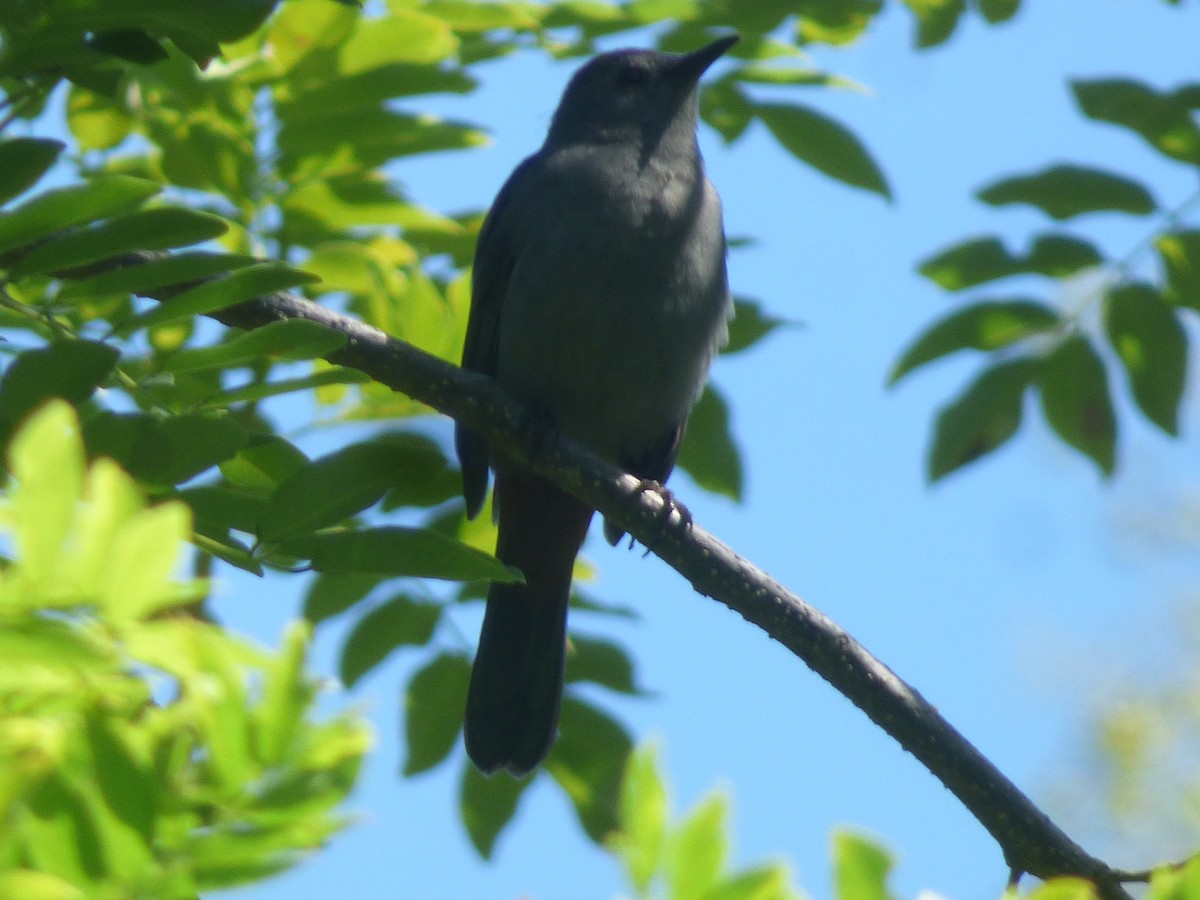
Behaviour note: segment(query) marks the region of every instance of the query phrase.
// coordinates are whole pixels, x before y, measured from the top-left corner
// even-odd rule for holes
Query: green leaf
[[[327,367],[309,376],[250,384],[243,387],[223,392],[198,405],[199,411],[227,409],[242,403],[254,403],[274,396],[336,385],[366,384],[372,381],[369,375],[358,370],[341,367]]]
[[[1098,900],[1099,896],[1095,886],[1092,882],[1080,877],[1058,877],[1039,885],[1027,895],[1026,900]]]
[[[743,475],[740,453],[730,432],[728,404],[710,383],[705,389],[690,416],[678,460],[679,467],[684,469],[703,489],[738,500],[742,499]]]
[[[461,491],[461,477],[456,465],[450,463],[440,445],[425,436],[409,432],[399,432],[385,437],[397,476],[385,497],[382,508],[387,511],[405,507],[429,508],[459,496]]]
[[[187,414],[164,418],[143,414],[119,414],[104,412],[89,419],[84,428],[86,443],[91,454],[109,456],[119,461],[130,474],[148,484],[170,486],[181,483],[232,457],[247,444],[248,436],[244,428],[229,416],[205,414]]]
[[[234,336],[224,342],[206,347],[180,350],[167,358],[162,365],[162,371],[176,373],[198,371],[215,368],[230,369],[257,363],[268,357],[290,360],[303,360],[323,356],[343,346],[347,339],[346,335],[313,321],[297,319],[274,322]]]
[[[887,885],[887,879],[893,865],[891,855],[877,844],[865,838],[843,830],[834,833],[833,844],[835,895],[836,900],[891,900],[892,894]]]
[[[227,530],[232,529],[247,533],[254,531],[265,507],[266,501],[261,492],[234,486],[227,483],[199,485],[179,491],[175,496],[188,504],[197,520],[215,525]]]
[[[415,673],[409,683],[404,696],[406,741],[408,750],[402,773],[408,777],[429,770],[446,758],[454,748],[461,731],[470,674],[470,662],[462,655],[441,654]]]
[[[66,145],[58,140],[35,138],[16,138],[0,141],[0,204],[6,203],[34,185],[54,164]]]
[[[565,677],[567,683],[590,681],[621,693],[632,694],[642,693],[635,683],[632,659],[624,648],[613,642],[571,634],[569,641]]]
[[[59,302],[69,303],[92,297],[120,293],[142,294],[163,287],[184,284],[221,274],[255,263],[256,259],[250,256],[199,251],[178,253],[101,273],[79,281],[68,283],[57,297]]]
[[[1178,434],[1178,412],[1186,383],[1188,350],[1187,335],[1174,309],[1157,290],[1143,283],[1129,283],[1109,290],[1104,299],[1104,322],[1109,341],[1124,365],[1131,391],[1139,407],[1149,420],[1173,436]]]
[[[805,900],[805,896],[793,887],[788,867],[784,862],[764,864],[749,868],[727,877],[706,896],[706,900]]]
[[[1146,188],[1137,181],[1097,169],[1071,165],[1058,165],[1034,174],[1003,179],[979,191],[977,195],[982,201],[994,206],[1016,203],[1025,203],[1037,207],[1053,218],[1063,220],[1085,213],[1100,211],[1117,211],[1140,215],[1149,214],[1157,208],[1154,198]]]
[[[1200,231],[1184,231],[1160,235],[1155,241],[1166,273],[1167,289],[1166,294],[1171,303],[1200,310]]]
[[[928,462],[928,478],[934,481],[994,450],[1004,443],[1016,432],[1021,420],[1023,394],[1035,376],[1037,365],[1031,359],[1017,359],[990,367],[968,387],[962,395],[940,411],[934,429],[934,439]]]
[[[38,194],[9,212],[0,213],[0,251],[32,244],[60,230],[111,216],[136,206],[160,191],[161,185],[147,179],[119,175],[97,176],[85,183]]]
[[[384,580],[384,576],[355,574],[340,575],[336,574],[319,574],[312,582],[305,597],[302,614],[310,622],[317,624],[335,616],[348,609],[363,599]]]
[[[315,534],[282,542],[281,547],[287,553],[311,560],[313,568],[319,572],[344,573],[368,573],[464,581],[486,580],[508,582],[520,581],[520,573],[505,566],[492,556],[432,530],[390,526]]]
[[[54,400],[44,406],[23,425],[12,440],[8,454],[9,469],[18,485],[10,501],[13,538],[25,578],[34,584],[52,582],[58,570],[63,545],[72,524],[81,494],[84,474],[84,459],[77,418],[73,409],[61,400]]]
[[[489,778],[483,775],[470,763],[464,766],[460,797],[461,816],[471,842],[483,858],[490,859],[499,832],[513,819],[521,795],[534,782],[534,778],[514,779],[504,773]]]
[[[681,823],[674,837],[668,872],[671,896],[679,898],[703,897],[716,887],[729,861],[729,844],[728,825],[729,803],[727,795],[715,791],[700,801]]]
[[[276,541],[298,536],[337,524],[375,504],[399,476],[395,459],[387,442],[380,440],[356,444],[315,460],[300,468],[279,485],[270,500],[260,524],[259,535],[263,540]]]
[[[994,24],[1006,21],[1015,15],[1020,5],[1020,0],[976,0],[980,12],[989,23]]]
[[[1078,106],[1087,117],[1119,125],[1136,132],[1156,149],[1167,156],[1194,165],[1200,165],[1200,129],[1192,119],[1190,102],[1185,88],[1173,93],[1161,93],[1142,83],[1126,79],[1102,79],[1091,81],[1073,81],[1072,86]]]
[[[739,352],[752,346],[780,327],[794,325],[794,322],[765,313],[758,302],[744,299],[735,299],[735,314],[729,325],[729,339],[722,352],[727,355]]]
[[[338,50],[339,71],[350,74],[397,62],[436,63],[451,57],[459,48],[459,40],[448,23],[434,16],[413,10],[394,8],[387,17],[369,19],[359,18],[353,34]]]
[[[22,351],[5,372],[0,384],[0,441],[6,441],[13,428],[32,410],[50,397],[61,397],[74,405],[91,396],[94,390],[105,382],[114,369],[119,357],[119,350],[106,344],[88,341],[60,341],[41,348]]]
[[[89,49],[127,61],[143,65],[149,65],[169,58],[169,55],[161,43],[142,30],[134,28],[118,28],[92,33],[85,39],[84,44]]]
[[[998,238],[990,237],[972,239],[953,246],[922,263],[918,271],[948,291],[956,291],[1017,274],[1040,274],[1059,279],[1103,263],[1103,258],[1091,242],[1060,234],[1044,234],[1038,236],[1028,254],[1022,257],[1010,254]]]
[[[993,351],[1034,335],[1043,334],[1061,326],[1061,317],[1056,311],[1037,301],[1021,299],[984,301],[951,314],[930,328],[907,349],[892,369],[888,381],[890,386],[915,368],[962,349]]]
[[[705,86],[700,94],[699,107],[701,119],[716,130],[727,144],[731,143],[741,136],[754,119],[754,105],[748,95],[740,89],[731,77],[726,77]]]
[[[850,185],[875,192],[890,200],[891,192],[884,175],[859,139],[839,123],[809,108],[797,105],[769,104],[757,104],[753,110],[784,148],[795,157],[833,178]]]
[[[228,223],[220,217],[207,213],[174,207],[160,207],[120,215],[93,226],[54,237],[22,256],[12,270],[15,277],[38,273],[60,272],[136,250],[158,250],[194,244],[218,237],[228,229]]]
[[[371,610],[358,621],[344,642],[340,664],[340,678],[347,687],[352,687],[368,672],[380,664],[394,651],[403,646],[423,646],[429,642],[442,611],[442,606],[432,603],[416,601],[404,595],[397,595]],[[461,708],[456,708],[455,716],[461,715]]]
[[[560,735],[546,764],[547,769],[571,800],[581,825],[592,840],[602,842],[619,827],[619,809],[621,780],[632,748],[632,742],[626,730],[605,712],[567,695],[562,702],[559,725]]]
[[[152,840],[160,784],[148,759],[142,759],[119,733],[117,727],[99,715],[93,714],[86,723],[85,730],[99,789],[109,810],[132,829],[148,847]]]
[[[237,269],[218,279],[204,282],[163,303],[157,307],[124,323],[119,330],[122,335],[129,335],[138,330],[158,326],[227,308],[253,298],[316,281],[316,277],[281,263],[268,263]]]
[[[221,463],[221,473],[233,484],[244,488],[273,491],[277,486],[309,462],[307,456],[290,442],[274,434],[253,434],[233,458]]]
[[[918,48],[928,48],[945,42],[952,34],[965,10],[965,0],[903,0],[917,18],[918,25],[916,43]]]
[[[646,895],[652,880],[664,863],[666,854],[669,805],[666,787],[659,770],[656,748],[652,745],[636,748],[630,758],[623,778],[620,797],[620,831],[613,837],[612,846],[623,863],[628,879],[639,895]]]
[[[1049,423],[1063,440],[1094,460],[1106,476],[1112,473],[1114,466],[1116,424],[1103,363],[1089,341],[1080,335],[1064,340],[1050,356],[1041,361],[1036,374],[1044,412]]]

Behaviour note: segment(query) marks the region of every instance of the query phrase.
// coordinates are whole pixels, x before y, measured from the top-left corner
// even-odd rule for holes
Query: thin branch
[[[720,601],[777,640],[854,703],[933,773],[994,837],[1014,878],[1026,872],[1042,879],[1073,874],[1094,881],[1105,900],[1129,897],[1120,884],[1130,876],[1110,868],[1077,845],[920,695],[831,620],[695,524],[673,515],[665,522],[662,496],[643,489],[640,481],[558,434],[529,434],[530,417],[489,378],[463,370],[361,322],[289,293],[276,293],[256,298],[211,315],[229,326],[249,330],[281,319],[308,319],[347,335],[347,345],[327,355],[329,362],[358,369],[375,380],[455,418],[486,437],[496,450],[533,470],[600,511],[687,578],[697,592]],[[150,257],[134,253],[116,264],[131,264]],[[176,289],[157,293],[167,303]]]

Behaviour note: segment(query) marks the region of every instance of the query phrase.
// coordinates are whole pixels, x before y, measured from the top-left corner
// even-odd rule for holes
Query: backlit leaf
[[[1033,335],[1048,332],[1061,324],[1060,314],[1042,303],[1024,298],[983,302],[960,310],[946,317],[930,328],[906,350],[889,374],[889,384],[893,384],[913,369],[961,349],[996,350]]]
[[[1109,341],[1124,365],[1131,391],[1140,409],[1153,422],[1169,434],[1177,434],[1179,408],[1186,382],[1188,351],[1187,336],[1175,310],[1156,289],[1143,283],[1132,283],[1113,288],[1104,298],[1104,322]]]
[[[883,173],[859,139],[839,123],[812,109],[798,105],[760,104],[754,107],[754,111],[784,148],[795,157],[833,178],[850,185],[875,192],[891,200],[891,192]]]
[[[1055,219],[1062,220],[1088,212],[1115,211],[1141,215],[1149,214],[1156,209],[1154,198],[1146,188],[1134,180],[1097,169],[1070,165],[1058,165],[1034,174],[1003,179],[979,191],[977,197],[994,206],[1016,203],[1023,203],[1036,206]]]

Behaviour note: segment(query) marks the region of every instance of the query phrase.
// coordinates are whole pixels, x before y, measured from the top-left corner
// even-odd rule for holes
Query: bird
[[[702,74],[739,39],[730,34],[688,54],[625,48],[588,60],[568,82],[540,149],[517,166],[501,188],[481,227],[472,270],[472,296],[462,359],[462,368],[490,376],[543,422],[650,484],[665,482],[675,463],[688,417],[703,388],[711,361],[727,338],[732,309],[720,197],[707,176],[697,142],[698,86]],[[481,772],[526,776],[546,758],[555,740],[563,690],[567,613],[574,564],[595,510],[566,492],[491,451],[485,439],[459,424],[454,435],[468,517],[477,516],[485,503],[490,469],[494,472],[493,511],[498,527],[496,557],[524,573],[524,583],[491,583],[468,690],[463,733],[468,755]],[[615,545],[622,530],[606,522],[605,535]]]

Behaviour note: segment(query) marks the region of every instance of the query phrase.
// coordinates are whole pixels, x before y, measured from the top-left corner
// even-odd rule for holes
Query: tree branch
[[[489,378],[463,370],[361,322],[289,293],[274,293],[212,314],[212,318],[239,329],[252,329],[281,319],[308,319],[347,335],[347,345],[327,355],[329,362],[358,369],[375,380],[428,405],[478,431],[496,449],[570,492],[615,522],[688,579],[697,592],[720,601],[776,639],[843,694],[927,767],[967,808],[997,841],[1014,878],[1027,873],[1043,878],[1073,874],[1093,881],[1105,899],[1129,898],[1120,883],[1127,878],[1080,848],[921,696],[831,620],[701,528],[672,513],[665,522],[662,496],[643,490],[641,482],[558,434],[529,434],[530,417]],[[152,254],[132,254],[100,264],[107,268],[144,261]],[[165,303],[179,288],[156,292]]]

